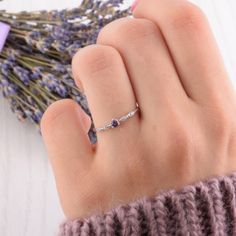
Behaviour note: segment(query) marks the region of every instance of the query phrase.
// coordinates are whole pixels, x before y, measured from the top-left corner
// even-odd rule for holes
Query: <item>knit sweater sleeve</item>
[[[123,204],[103,214],[94,215],[88,218],[71,221],[65,221],[61,224],[60,229],[59,236],[96,235],[107,235],[111,236],[116,235],[128,236],[133,235],[150,235],[154,236],[159,235],[191,235],[195,236],[206,235],[236,235],[236,172],[227,175],[212,177],[206,180],[198,182],[194,184],[185,186],[180,190],[170,190],[162,191],[154,197],[145,197],[129,204]]]

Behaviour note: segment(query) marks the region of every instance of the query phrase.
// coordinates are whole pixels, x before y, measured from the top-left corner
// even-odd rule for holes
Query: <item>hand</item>
[[[236,121],[235,117],[236,105],[235,93],[229,79],[213,36],[205,16],[196,6],[184,0],[141,0],[134,11],[134,18],[121,19],[111,23],[102,30],[95,45],[89,46],[79,51],[73,59],[73,72],[78,86],[83,86],[96,127],[101,127],[113,118],[119,117],[134,109],[137,101],[140,108],[140,112],[117,128],[98,133],[98,144],[91,146],[87,134],[91,124],[90,119],[73,100],[63,100],[55,103],[48,108],[42,120],[42,132],[54,172],[62,206],[66,216],[70,219],[86,217],[97,212],[103,212],[122,203],[128,203],[144,196],[153,196],[161,190],[172,188],[178,189],[186,185],[212,176],[226,174],[236,170]]]

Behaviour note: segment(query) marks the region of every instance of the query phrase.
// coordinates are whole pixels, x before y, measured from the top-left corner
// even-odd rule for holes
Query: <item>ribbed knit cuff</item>
[[[146,197],[129,204],[124,204],[103,214],[92,216],[83,220],[65,221],[60,227],[59,236],[96,235],[124,235],[128,236],[133,235],[185,235],[197,236],[206,235],[236,235],[236,199],[235,195],[236,187],[236,172],[226,176],[211,177],[207,180],[199,182],[193,185],[189,185],[178,191],[172,190],[164,191],[153,198]]]

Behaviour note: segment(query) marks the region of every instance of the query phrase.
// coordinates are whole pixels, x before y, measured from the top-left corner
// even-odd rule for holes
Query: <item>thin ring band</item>
[[[118,119],[114,118],[109,123],[102,127],[96,128],[94,128],[94,131],[97,132],[105,131],[109,129],[117,128],[118,127],[124,122],[131,118],[139,111],[139,107],[137,103],[136,104],[136,108],[130,112],[119,118]]]

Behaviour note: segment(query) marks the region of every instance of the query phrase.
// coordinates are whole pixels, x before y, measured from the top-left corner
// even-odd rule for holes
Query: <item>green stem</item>
[[[28,64],[29,63],[22,61],[24,60],[20,60],[19,56],[17,59],[18,63],[27,68],[31,70],[32,69],[32,65]]]
[[[15,28],[11,28],[11,32],[12,32],[25,35],[27,32],[21,31]]]
[[[40,95],[44,97],[46,101],[48,99],[46,95],[43,94],[46,94],[50,97],[55,100],[55,101],[59,99],[60,98],[53,95],[53,94],[44,88],[42,87],[38,87],[37,84],[31,81],[30,80],[30,85],[35,89],[40,92]]]
[[[65,80],[60,80],[69,87],[74,89],[79,92],[81,91],[77,90],[79,89],[69,83]]]
[[[37,60],[33,58],[27,57],[22,56],[21,59],[26,60],[32,62],[34,62],[36,65],[39,64],[43,66],[53,67],[52,66],[52,65],[46,62],[40,61],[42,60]]]
[[[22,83],[22,82],[18,80],[15,76],[11,74],[10,76],[9,74],[9,78],[14,81],[17,85],[29,95],[33,98],[34,98],[35,101],[40,105],[43,110],[44,110],[48,107],[38,99],[37,96],[36,96],[27,89],[25,87]]]
[[[17,100],[19,101],[26,106],[31,109],[35,109],[33,106],[26,102],[21,98],[18,96],[14,96],[16,95],[12,96]],[[24,110],[23,106],[22,109]],[[20,105],[20,104],[19,103],[19,105]]]

